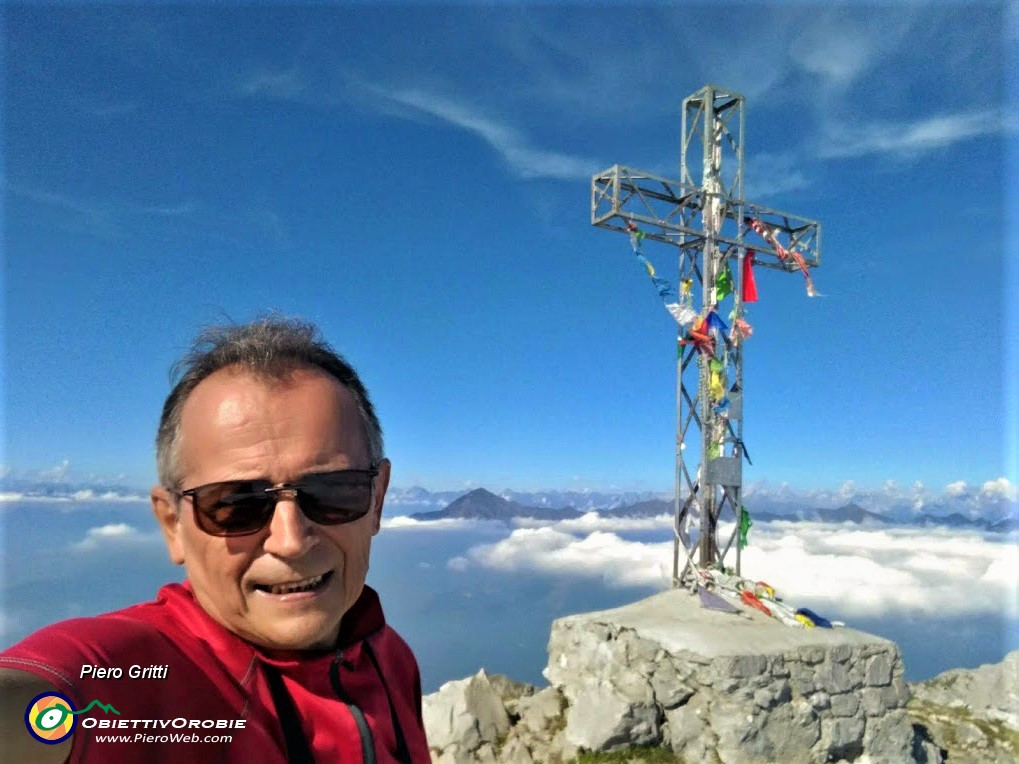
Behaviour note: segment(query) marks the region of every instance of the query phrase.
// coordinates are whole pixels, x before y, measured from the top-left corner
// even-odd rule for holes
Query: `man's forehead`
[[[185,404],[182,413],[180,462],[185,472],[203,480],[233,479],[235,473],[263,472],[271,467],[285,471],[322,466],[337,468],[360,465],[368,456],[364,425],[354,398],[348,389],[332,376],[314,369],[297,368],[284,379],[268,378],[229,367],[210,376],[197,386]]]
[[[270,399],[291,393],[297,388],[313,387],[322,390],[328,390],[335,395],[335,405],[343,406],[354,403],[353,396],[347,388],[332,376],[314,367],[298,366],[279,374],[269,375],[237,366],[229,366],[214,372],[199,383],[185,402],[185,406],[192,401],[207,402],[216,405],[230,401],[234,407],[239,401],[252,397]]]
[[[342,431],[354,428],[363,433],[363,423],[353,394],[334,377],[316,369],[296,368],[282,378],[264,376],[228,367],[209,376],[194,389],[181,409],[181,433],[212,428],[228,430],[256,423],[282,422],[284,417],[306,421],[323,420],[337,421]]]

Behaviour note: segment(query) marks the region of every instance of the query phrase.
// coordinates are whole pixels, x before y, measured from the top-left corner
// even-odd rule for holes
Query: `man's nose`
[[[263,549],[267,552],[279,557],[299,557],[311,549],[318,541],[317,529],[314,523],[308,519],[300,509],[296,491],[284,491],[277,494],[275,510],[269,524],[269,533],[263,544]]]

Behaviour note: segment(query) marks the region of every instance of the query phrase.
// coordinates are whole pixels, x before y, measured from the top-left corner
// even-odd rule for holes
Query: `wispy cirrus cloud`
[[[63,217],[58,223],[69,230],[84,232],[103,239],[125,239],[139,224],[157,219],[167,222],[184,220],[195,215],[198,209],[195,203],[188,201],[173,203],[140,204],[118,200],[81,198],[61,192],[18,184],[8,181],[5,187],[14,197],[42,208],[46,208]]]
[[[790,13],[798,22],[798,33],[789,40],[787,50],[789,58],[796,67],[817,78],[822,87],[828,90],[842,90],[864,77],[870,71],[881,67],[888,56],[896,51],[912,30],[924,23],[924,12],[906,8],[884,8],[876,14],[872,8],[857,8],[844,4],[832,5],[813,14]]]
[[[54,211],[63,217],[58,224],[69,230],[86,232],[103,239],[119,239],[125,236],[123,222],[115,212],[111,205],[94,200],[81,199],[64,194],[43,189],[21,187],[8,182],[6,187],[15,197]]]
[[[874,122],[853,127],[830,127],[821,143],[821,155],[828,158],[852,158],[877,154],[890,155],[906,159],[916,158],[924,154],[976,138],[999,135],[1016,131],[1019,122],[1014,115],[1004,114],[996,109],[934,116],[910,122]]]
[[[140,203],[113,198],[84,198],[61,192],[25,186],[7,181],[6,188],[14,197],[47,212],[57,226],[76,233],[83,233],[100,239],[118,241],[148,234],[154,226],[170,227],[178,234],[195,235],[235,244],[253,238],[281,249],[290,249],[292,238],[287,221],[264,200],[228,209],[222,209],[194,201]]]
[[[283,100],[296,100],[305,96],[308,90],[308,85],[300,70],[296,66],[285,70],[276,70],[264,69],[251,72],[241,77],[236,84],[236,94],[249,97],[260,97]]]
[[[535,147],[522,131],[504,122],[486,115],[480,110],[462,101],[419,89],[400,90],[362,83],[375,97],[396,105],[408,108],[475,135],[496,151],[515,175],[524,178],[550,178],[562,180],[588,180],[604,162],[560,151]]]
[[[762,199],[772,196],[809,187],[811,182],[804,170],[805,160],[791,152],[775,153],[761,152],[752,155],[745,160],[745,198],[753,200]]]

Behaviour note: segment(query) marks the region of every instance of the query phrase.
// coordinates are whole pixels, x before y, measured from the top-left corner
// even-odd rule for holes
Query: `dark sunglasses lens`
[[[231,482],[208,486],[194,495],[196,522],[203,531],[210,534],[222,536],[243,535],[256,532],[264,526],[274,506],[274,498],[264,492],[269,483]]]
[[[370,510],[372,485],[371,477],[336,474],[306,479],[299,488],[299,503],[302,510],[311,520],[320,524],[329,525],[348,523],[363,517]]]

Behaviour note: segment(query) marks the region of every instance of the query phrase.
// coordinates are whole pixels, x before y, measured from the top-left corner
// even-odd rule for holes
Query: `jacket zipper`
[[[340,665],[343,664],[345,668],[353,668],[353,666],[344,661],[342,651],[338,651],[330,666],[330,680],[333,690],[340,699],[347,705],[353,716],[358,729],[361,745],[362,757],[364,764],[377,764],[373,738],[362,710],[350,699],[343,689],[340,679]]]

